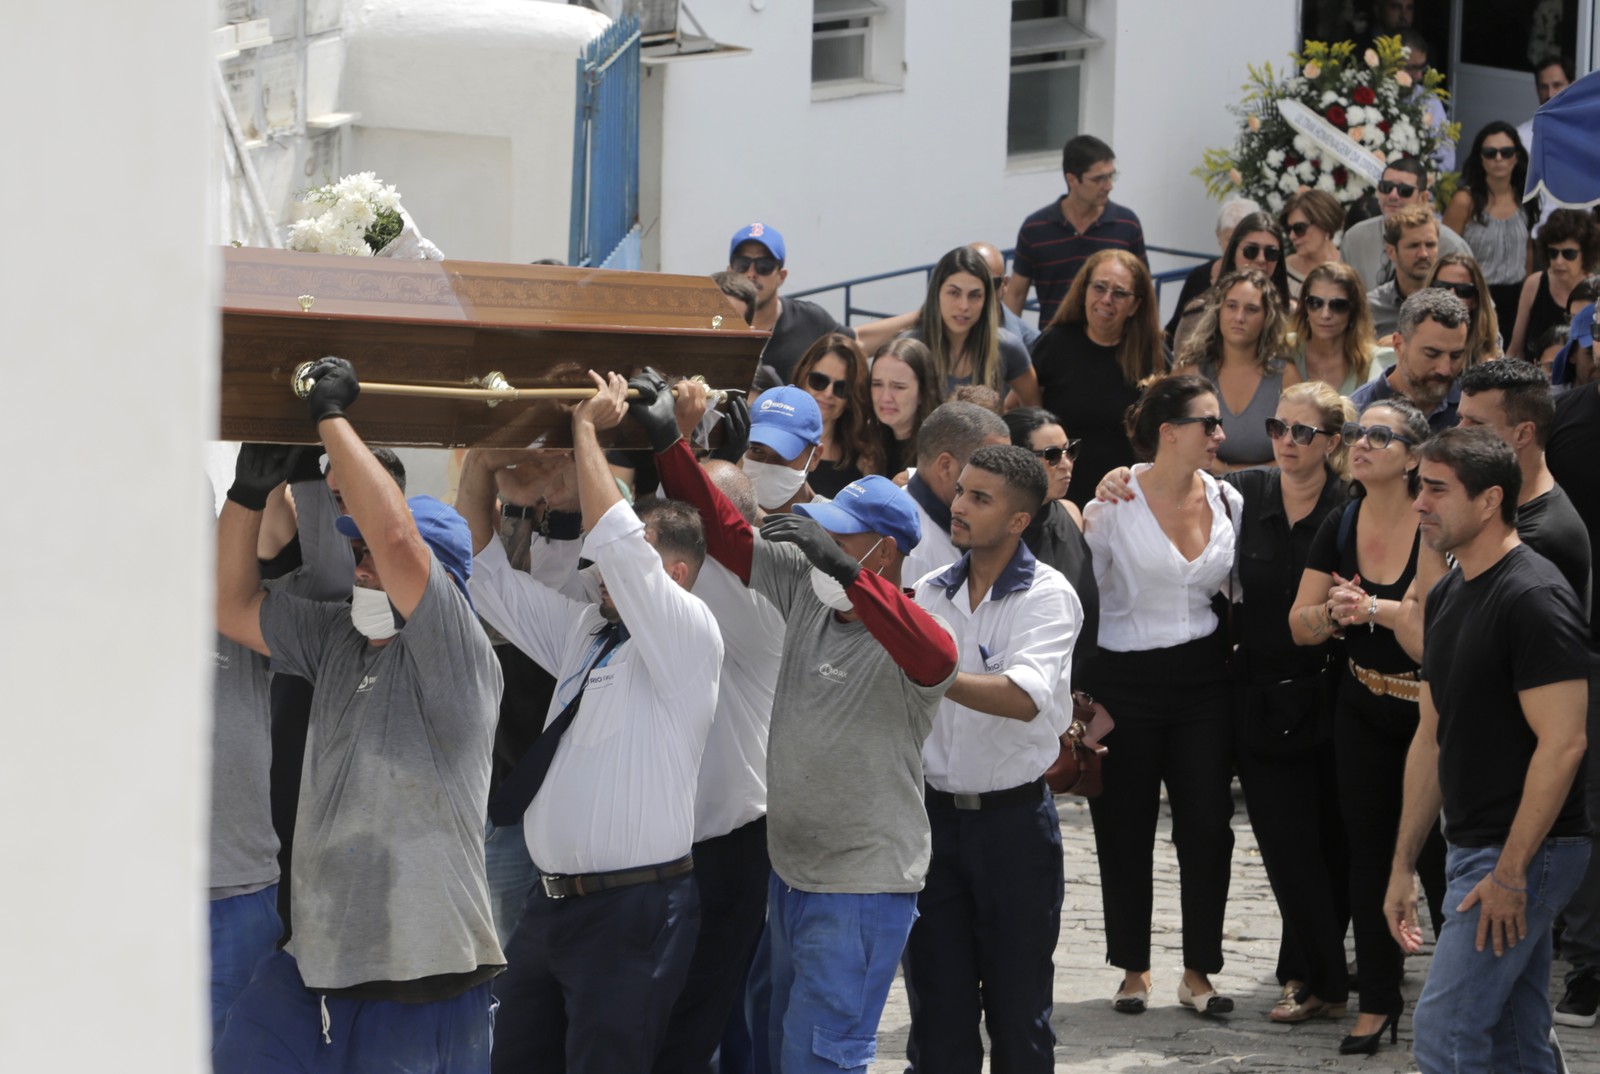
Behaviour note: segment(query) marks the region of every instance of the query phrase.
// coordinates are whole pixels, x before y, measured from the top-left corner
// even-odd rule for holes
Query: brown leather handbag
[[[1104,706],[1082,691],[1073,691],[1073,721],[1060,739],[1060,751],[1056,760],[1044,775],[1053,794],[1071,794],[1093,799],[1102,792],[1102,761],[1109,749],[1099,741],[1115,727],[1114,721]]]

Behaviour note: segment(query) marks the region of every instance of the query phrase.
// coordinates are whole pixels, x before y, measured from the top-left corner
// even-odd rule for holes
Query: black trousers
[[[1037,801],[972,812],[930,802],[928,812],[932,835],[932,858],[902,963],[911,1013],[908,1071],[917,1074],[978,1074],[983,1064],[982,1022],[991,1043],[991,1069],[997,1074],[1053,1071],[1055,1038],[1050,1023],[1054,969],[1053,954],[1059,937],[1063,887],[1063,855],[1058,811],[1047,788],[1041,788]]]
[[[715,1074],[717,1054],[732,1010],[742,1002],[746,970],[765,922],[770,865],[766,840],[766,817],[761,817],[725,835],[694,844],[695,877],[700,903],[700,925],[685,984],[671,1012],[664,1044],[654,1066],[655,1074]]]
[[[649,1070],[660,1048],[670,1012],[687,975],[698,929],[698,896],[692,873],[667,880],[554,901],[536,886],[507,947],[508,971],[495,982],[494,993],[500,1001],[491,1060],[493,1074],[611,1074]]]
[[[1402,805],[1405,759],[1419,719],[1417,704],[1375,695],[1349,677],[1341,685],[1336,712],[1334,737],[1340,805],[1350,850],[1350,907],[1360,982],[1360,1010],[1364,1013],[1399,1014],[1404,1006],[1400,986],[1405,958],[1389,931],[1382,906],[1387,892]],[[1436,937],[1444,921],[1445,844],[1436,822],[1417,862]]]
[[[1116,720],[1115,729],[1102,740],[1109,750],[1103,765],[1104,792],[1090,804],[1099,864],[1109,963],[1130,972],[1149,971],[1153,901],[1154,845],[1163,784],[1171,807],[1173,840],[1179,868],[1184,967],[1209,974],[1222,968],[1221,933],[1230,880],[1233,801],[1232,796],[1233,734],[1223,638],[1220,633],[1172,648],[1135,652],[1100,651],[1090,689]]]

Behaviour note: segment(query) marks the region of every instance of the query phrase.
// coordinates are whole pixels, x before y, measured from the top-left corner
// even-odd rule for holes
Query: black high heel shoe
[[[1344,1037],[1339,1046],[1339,1054],[1344,1055],[1353,1055],[1358,1054],[1373,1055],[1377,1053],[1384,1031],[1388,1029],[1391,1045],[1397,1043],[1399,1014],[1390,1014],[1376,1032],[1364,1035],[1351,1034]]]

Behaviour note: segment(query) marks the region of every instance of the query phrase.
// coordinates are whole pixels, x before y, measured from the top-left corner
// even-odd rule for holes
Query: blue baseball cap
[[[884,476],[869,475],[847,485],[831,502],[799,504],[794,507],[794,513],[814,520],[834,534],[875,533],[892,539],[901,554],[908,554],[920,541],[920,521],[917,507],[909,494]]]
[[[1555,385],[1574,383],[1577,370],[1574,352],[1579,349],[1587,349],[1593,345],[1596,304],[1591,302],[1573,315],[1569,328],[1568,341],[1555,358],[1551,372],[1551,382]]]
[[[751,414],[750,442],[766,445],[787,460],[793,460],[820,443],[823,430],[819,407],[814,398],[803,389],[793,386],[786,386],[761,393]]]
[[[771,255],[782,264],[786,261],[786,249],[783,237],[776,229],[757,221],[742,228],[734,234],[730,243],[729,254],[730,263],[738,246],[747,241],[756,241],[766,247]]]
[[[470,530],[465,520],[454,508],[431,496],[419,495],[406,500],[420,534],[442,566],[458,584],[463,594],[467,595],[467,581],[471,574],[473,557]],[[349,515],[342,515],[335,522],[336,529],[345,537],[354,540],[363,539],[355,519]]]

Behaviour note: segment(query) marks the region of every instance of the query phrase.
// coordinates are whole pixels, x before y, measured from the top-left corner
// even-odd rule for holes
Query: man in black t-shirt
[[[739,229],[730,240],[728,271],[746,276],[756,288],[757,295],[752,328],[772,332],[762,355],[761,362],[776,369],[786,383],[791,381],[794,367],[810,345],[823,336],[835,332],[855,337],[852,328],[839,324],[823,307],[801,299],[780,299],[777,292],[787,277],[785,242],[780,232],[765,223],[756,222]]]
[[[1457,564],[1427,596],[1419,724],[1406,762],[1405,799],[1385,910],[1394,939],[1410,954],[1420,950],[1413,870],[1423,840],[1442,809],[1449,848],[1447,915],[1414,1017],[1414,1056],[1422,1073],[1490,1069],[1555,1071],[1548,990],[1553,919],[1577,888],[1588,861],[1590,831],[1581,793],[1589,660],[1586,624],[1576,596],[1557,568],[1519,541],[1514,523],[1522,476],[1514,452],[1488,430],[1452,429],[1431,439],[1419,449],[1421,490],[1415,501],[1422,539],[1437,552],[1453,554]]]

